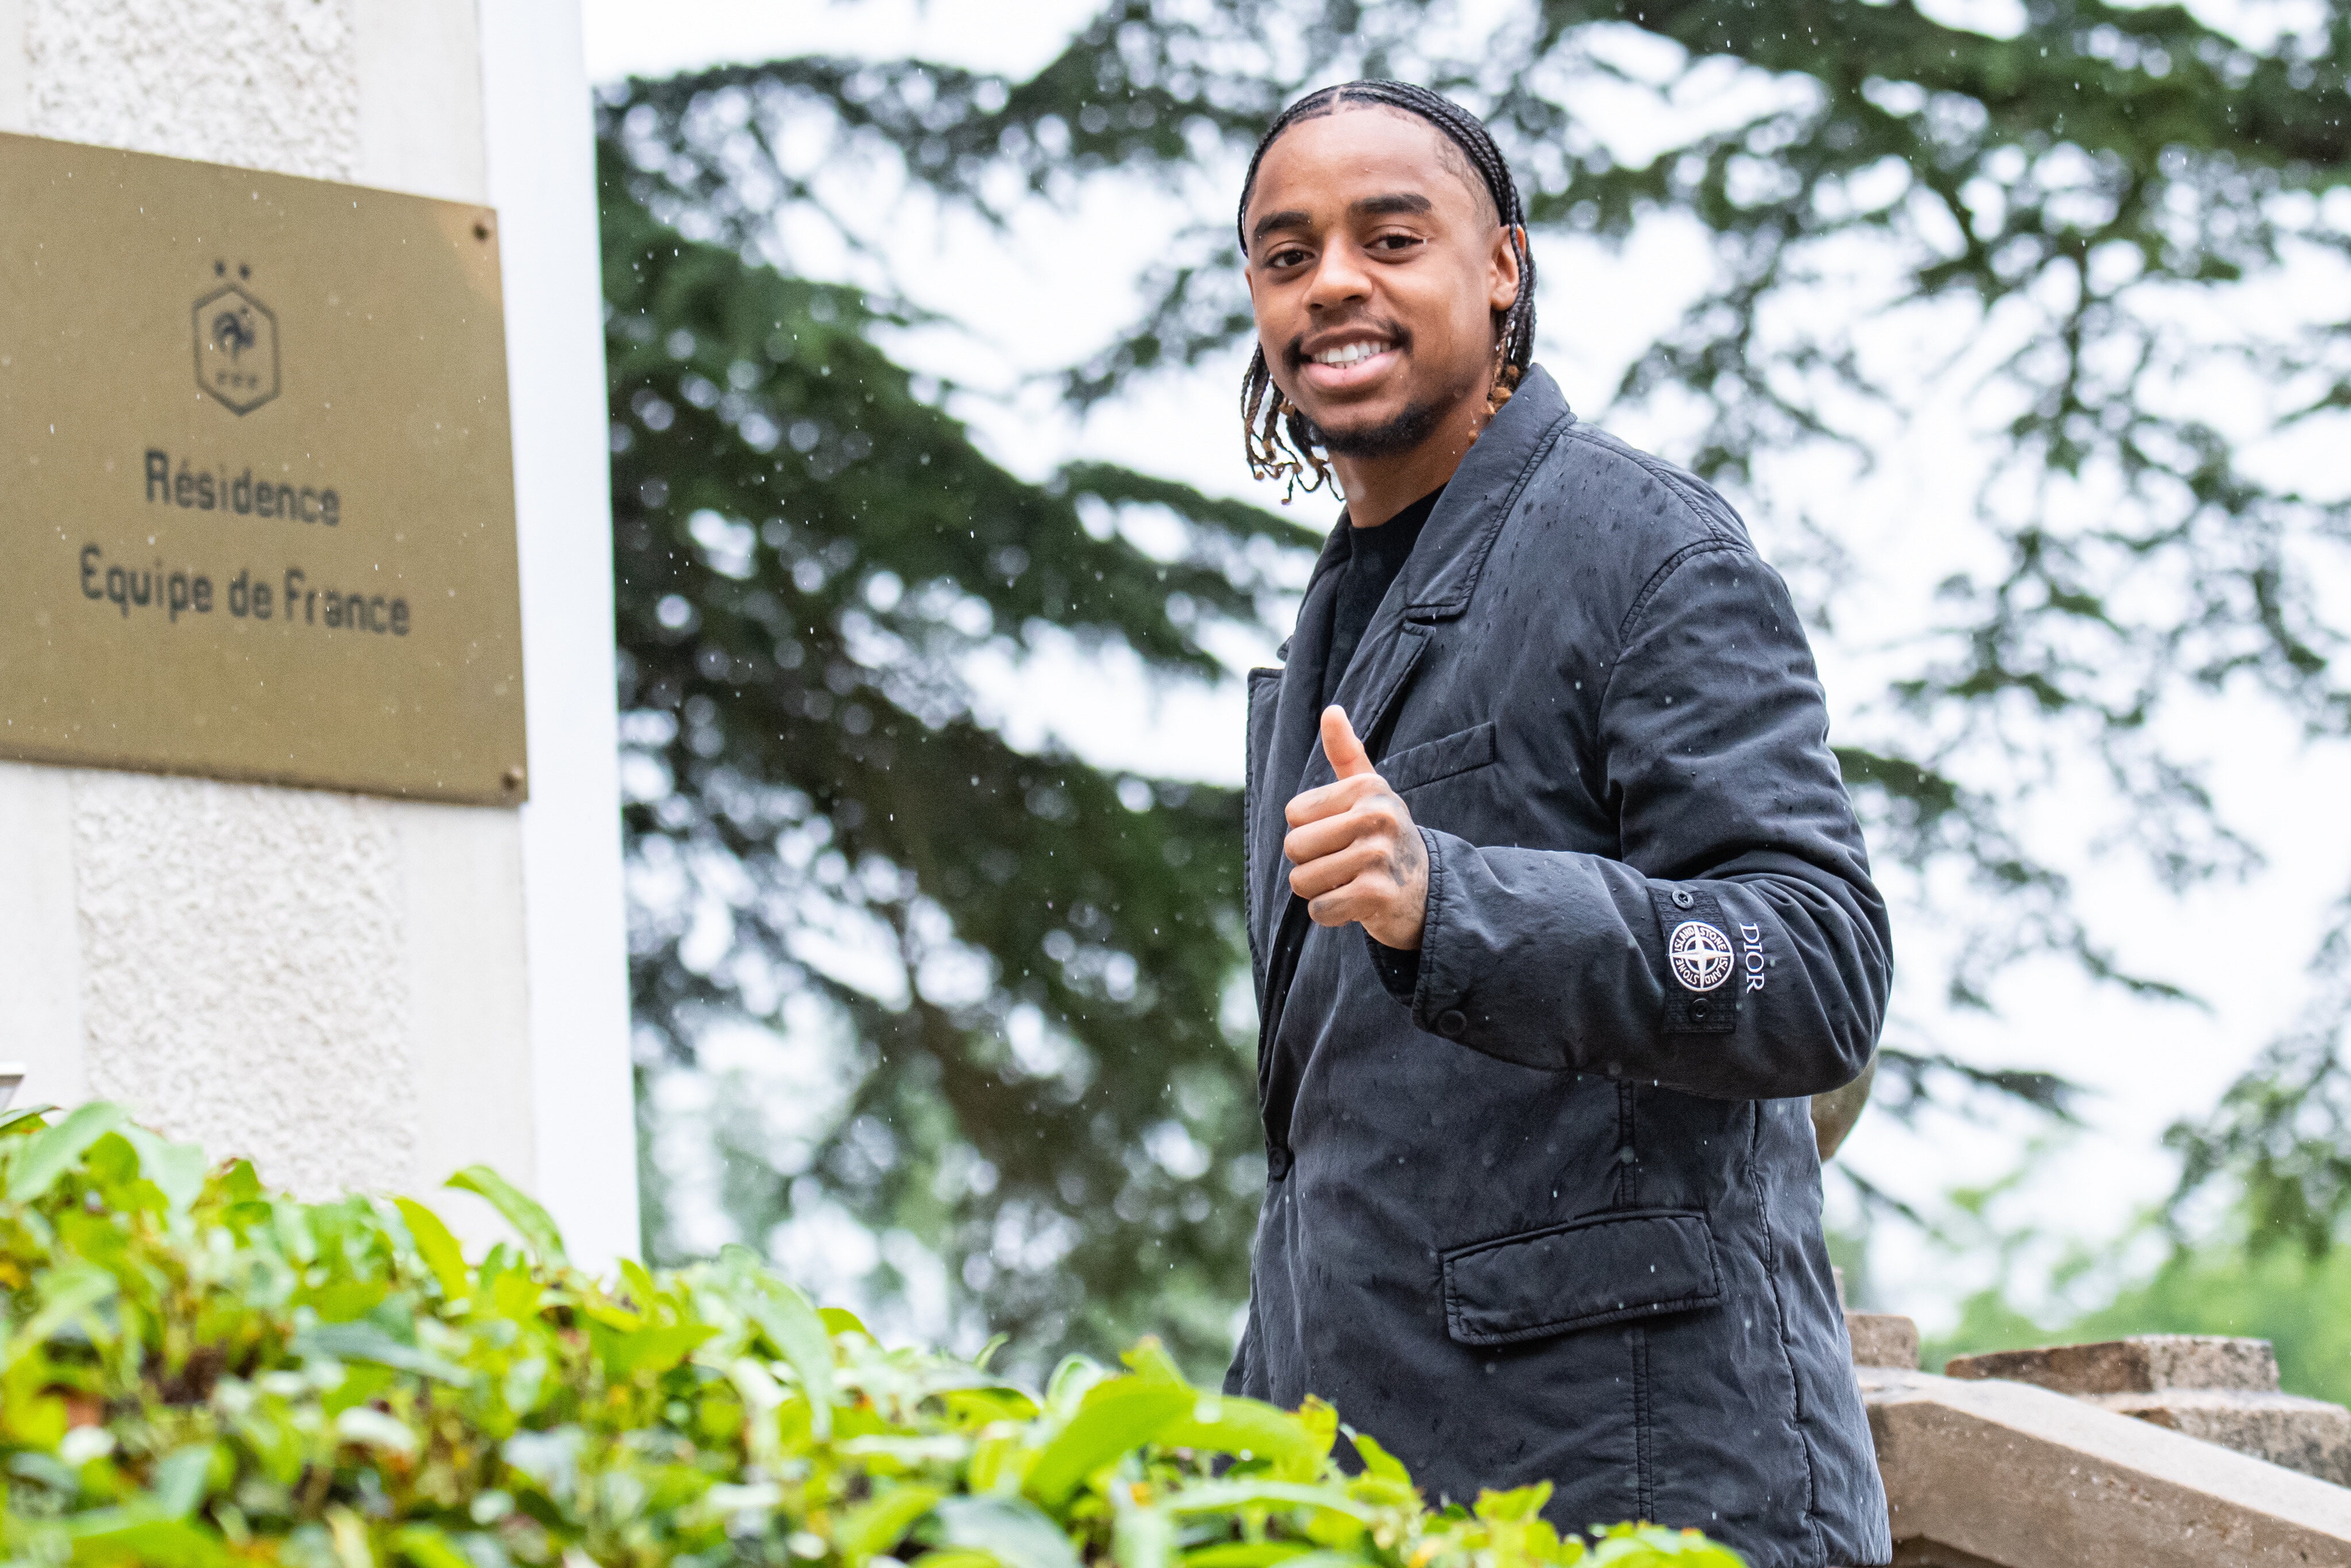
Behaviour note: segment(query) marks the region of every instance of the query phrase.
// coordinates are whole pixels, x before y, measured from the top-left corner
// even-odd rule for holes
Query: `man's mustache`
[[[1412,334],[1398,322],[1392,320],[1343,323],[1346,327],[1368,327],[1385,336],[1399,352],[1410,352]],[[1284,350],[1285,367],[1294,375],[1309,361],[1302,347],[1305,334],[1301,334],[1290,340]],[[1335,327],[1317,327],[1317,334],[1340,329]]]

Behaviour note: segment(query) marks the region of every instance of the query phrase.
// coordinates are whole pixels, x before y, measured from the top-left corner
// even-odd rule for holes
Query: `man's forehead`
[[[1419,198],[1425,210],[1458,213],[1466,202],[1472,218],[1500,222],[1491,194],[1460,147],[1439,128],[1419,116],[1387,105],[1342,102],[1330,112],[1293,122],[1266,151],[1251,192],[1248,224],[1253,235],[1268,216],[1302,211],[1312,220],[1336,219],[1346,209],[1380,205],[1395,198]]]

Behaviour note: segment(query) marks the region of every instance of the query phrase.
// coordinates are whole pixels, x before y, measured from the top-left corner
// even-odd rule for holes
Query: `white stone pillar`
[[[506,286],[532,800],[519,810],[458,807],[195,779],[0,763],[0,1056],[29,1066],[21,1100],[121,1099],[167,1131],[255,1158],[267,1178],[314,1195],[346,1189],[424,1191],[466,1163],[488,1162],[549,1205],[581,1260],[599,1265],[638,1246],[615,765],[609,503],[590,111],[574,1],[381,0],[0,0],[0,129],[496,204]],[[459,1195],[446,1195],[454,1218],[487,1229]]]

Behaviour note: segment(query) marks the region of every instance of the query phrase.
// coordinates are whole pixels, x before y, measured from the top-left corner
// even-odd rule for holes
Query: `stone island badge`
[[[1693,920],[1681,923],[1672,931],[1668,943],[1668,957],[1677,979],[1689,991],[1705,992],[1719,988],[1732,975],[1734,956],[1729,940],[1722,931],[1706,922]]]

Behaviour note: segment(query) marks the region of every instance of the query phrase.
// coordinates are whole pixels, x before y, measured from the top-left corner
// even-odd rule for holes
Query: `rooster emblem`
[[[233,280],[198,298],[193,314],[196,381],[201,391],[241,417],[274,399],[279,392],[278,326],[274,313],[245,287]]]

